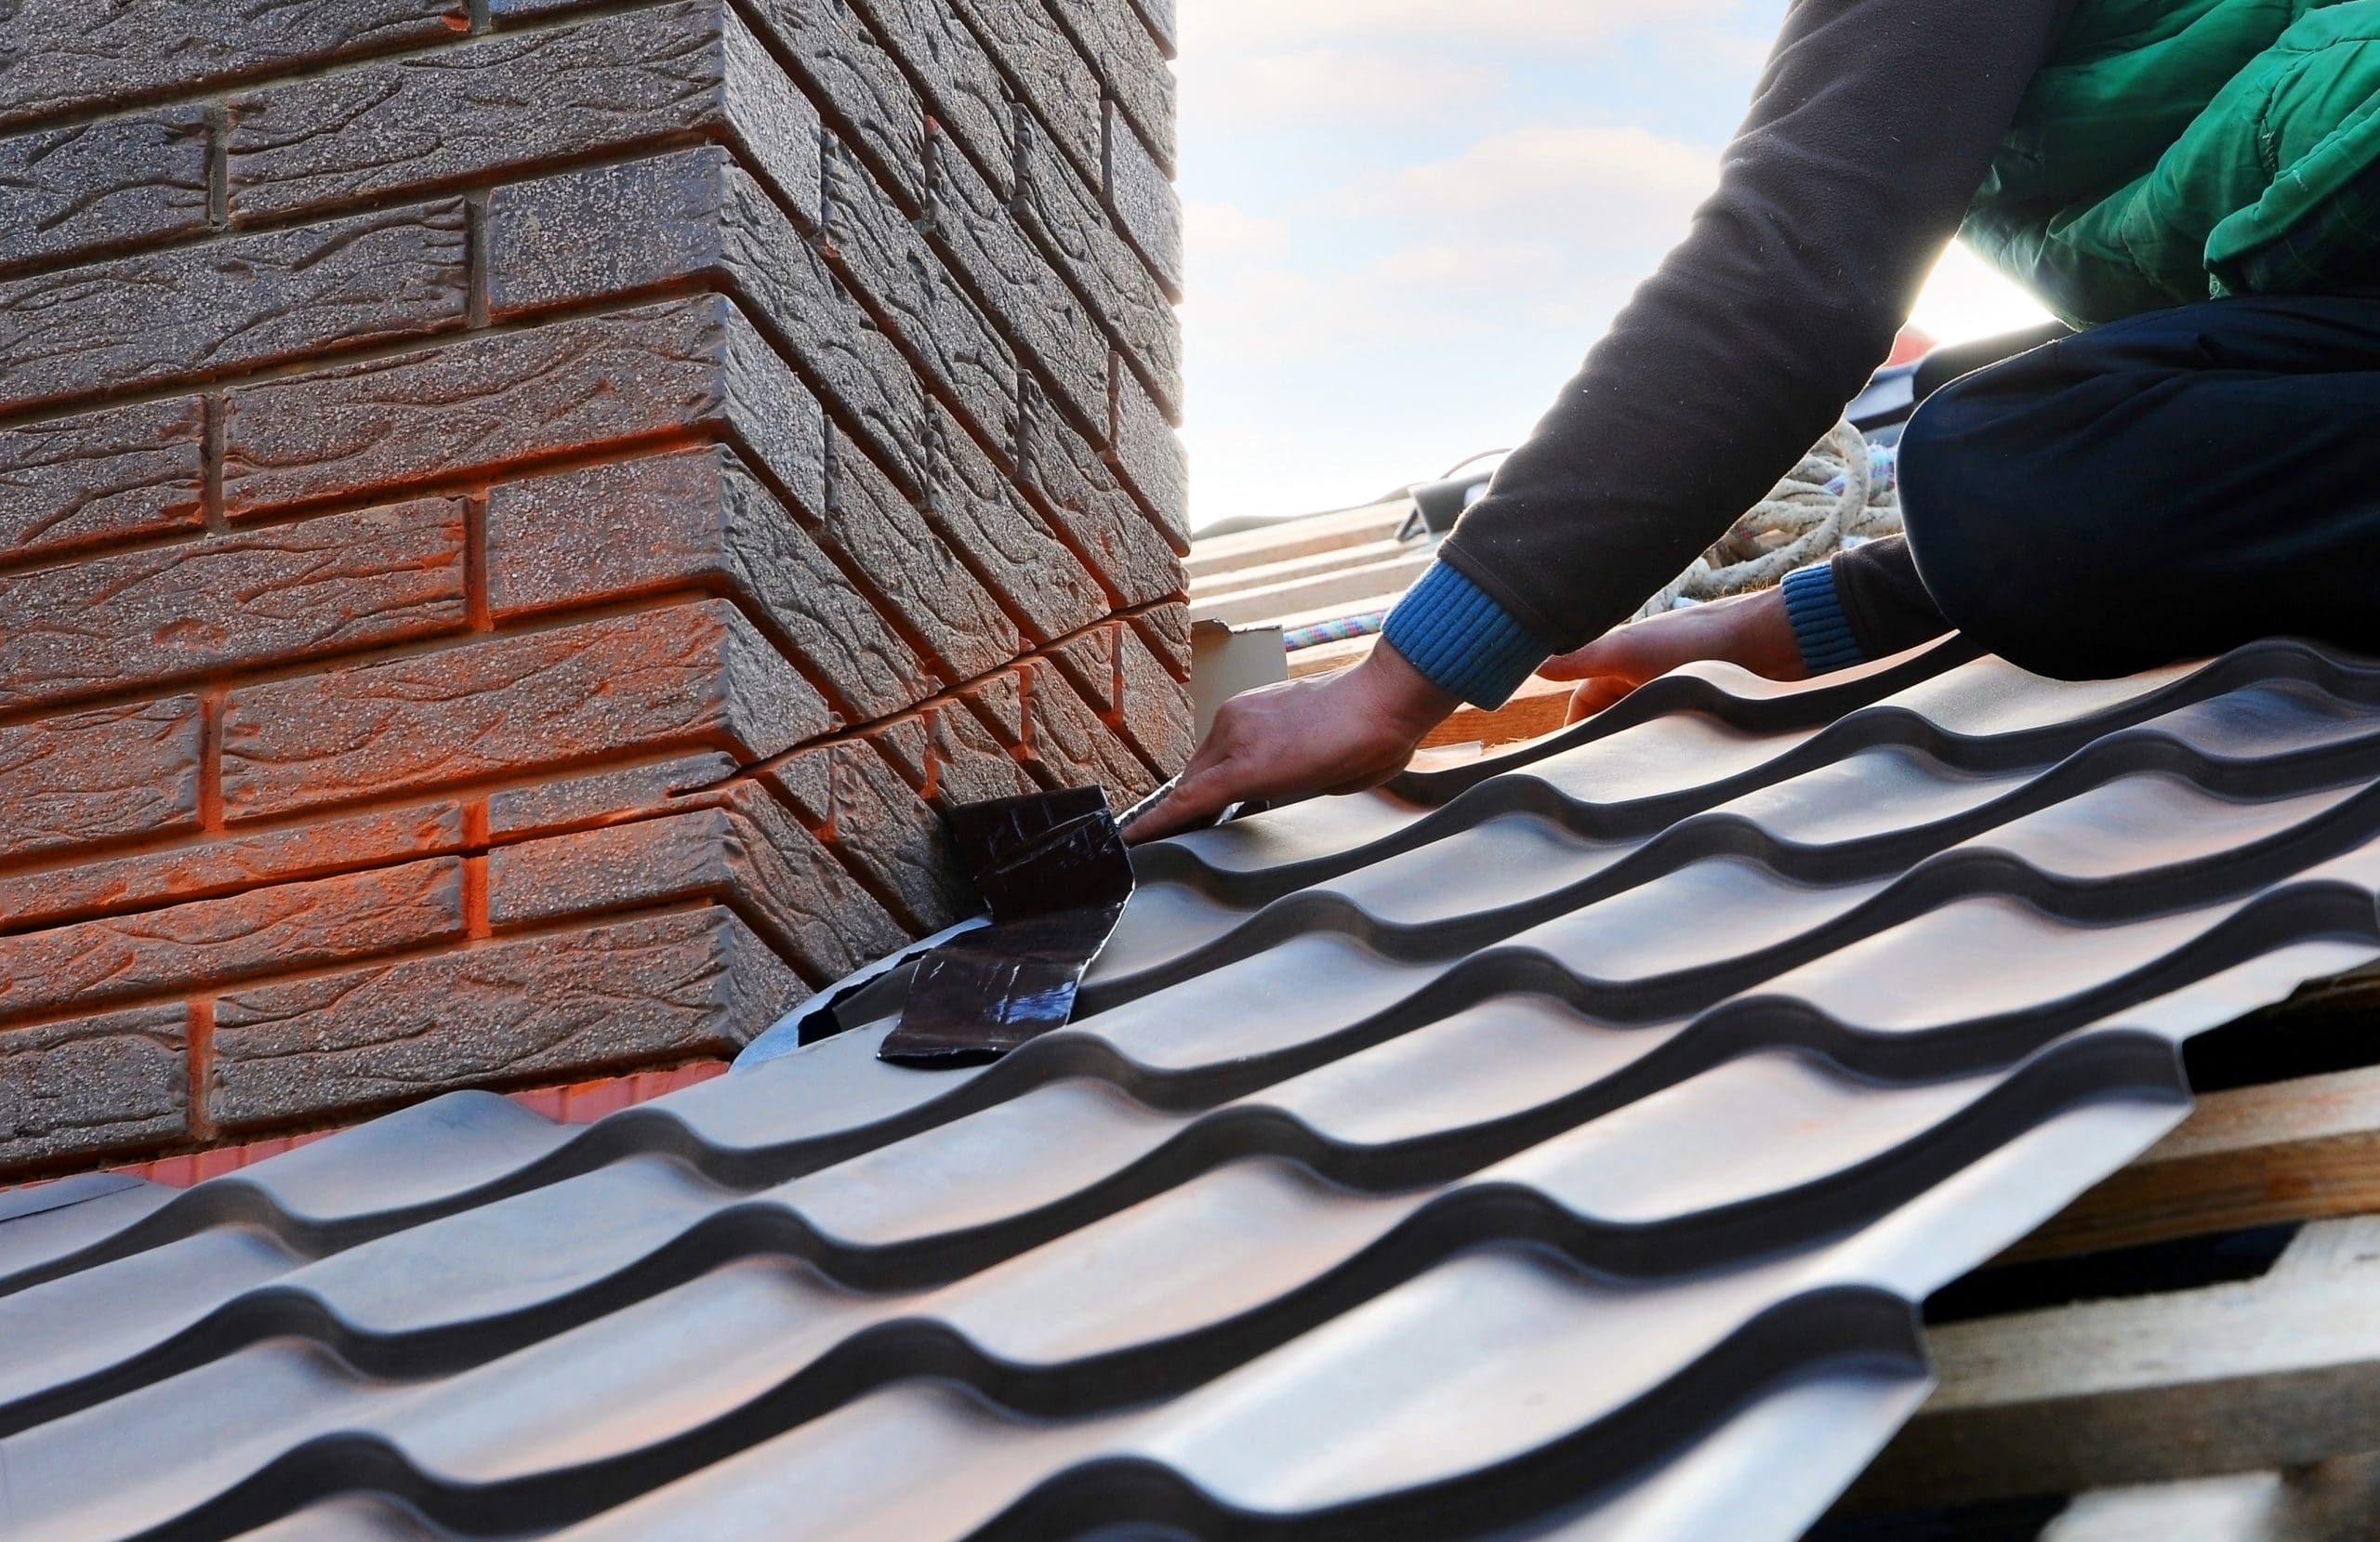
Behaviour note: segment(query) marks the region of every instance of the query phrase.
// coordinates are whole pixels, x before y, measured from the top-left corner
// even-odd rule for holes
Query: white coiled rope
[[[1639,609],[1636,619],[1776,585],[1792,572],[1830,556],[1851,544],[1899,533],[1902,528],[1895,479],[1876,477],[1871,447],[1858,429],[1847,421],[1839,423],[1768,495],[1735,521],[1726,535]]]

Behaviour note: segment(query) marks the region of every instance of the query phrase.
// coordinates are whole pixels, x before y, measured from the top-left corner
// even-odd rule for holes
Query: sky
[[[1181,0],[1179,173],[1187,230],[1186,418],[1194,523],[1350,506],[1523,438],[1638,282],[1650,273],[1715,181],[1718,153],[1742,115],[1785,0]],[[2044,314],[2020,292],[1953,246],[1911,320],[1942,341],[2025,326]]]

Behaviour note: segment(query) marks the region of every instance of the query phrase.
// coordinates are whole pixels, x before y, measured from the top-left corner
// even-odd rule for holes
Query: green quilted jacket
[[[2095,324],[2146,310],[2225,295],[2380,287],[2380,0],[2084,0],[2029,93],[1964,226],[1965,239],[2074,325]]]

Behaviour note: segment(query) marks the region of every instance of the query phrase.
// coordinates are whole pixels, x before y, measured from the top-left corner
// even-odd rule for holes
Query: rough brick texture
[[[456,1087],[538,1087],[724,1059],[808,992],[976,908],[941,823],[960,803],[1092,783],[1124,803],[1188,755],[1180,407],[1180,212],[1171,189],[1170,5],[1139,0],[0,0],[0,1179],[126,1161],[228,1171],[227,1159]]]

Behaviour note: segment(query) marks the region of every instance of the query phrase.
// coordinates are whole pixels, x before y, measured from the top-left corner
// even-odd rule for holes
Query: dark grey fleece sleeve
[[[1794,0],[1743,127],[1726,151],[1720,191],[1698,212],[1691,233],[1633,298],[1549,412],[1444,544],[1440,555],[1539,643],[1567,650],[1624,619],[1771,487],[1826,430],[1885,354],[1931,265],[1954,232],[2030,80],[2069,14],[2074,0]]]

